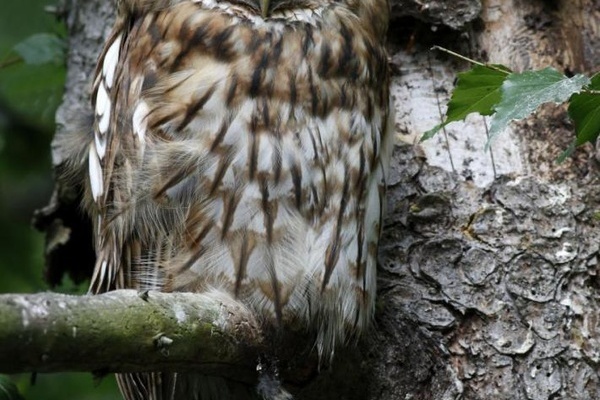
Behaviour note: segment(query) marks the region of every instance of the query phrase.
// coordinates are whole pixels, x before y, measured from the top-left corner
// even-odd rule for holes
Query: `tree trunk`
[[[449,126],[430,141],[418,144],[421,134],[439,122],[457,73],[468,65],[429,49],[435,44],[488,63],[502,63],[517,71],[551,65],[566,73],[589,73],[600,64],[600,0],[483,0],[441,1],[395,0],[389,39],[390,56],[395,73],[392,92],[396,101],[396,140],[388,199],[388,211],[380,255],[378,311],[375,325],[358,349],[340,352],[330,371],[324,371],[309,385],[296,389],[298,399],[457,399],[600,399],[599,375],[596,368],[600,360],[600,285],[597,279],[599,211],[597,177],[598,163],[591,145],[577,150],[572,158],[559,165],[555,160],[575,137],[563,107],[545,106],[536,116],[505,130],[485,153],[487,119],[477,116]],[[53,152],[55,166],[64,160],[60,138],[75,129],[73,116],[90,113],[87,98],[93,64],[113,19],[109,2],[97,0],[69,0],[68,18],[70,37],[69,69],[66,99],[58,114],[59,127]],[[38,216],[38,225],[51,228],[48,279],[56,282],[76,254],[80,266],[84,257],[90,260],[89,250],[70,250],[69,240],[90,228],[77,224],[76,191],[60,187],[52,204]]]

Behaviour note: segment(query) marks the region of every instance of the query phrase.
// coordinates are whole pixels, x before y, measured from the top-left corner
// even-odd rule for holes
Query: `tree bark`
[[[392,91],[396,101],[396,139],[388,199],[388,211],[380,254],[378,311],[375,326],[358,348],[340,350],[331,368],[295,390],[298,399],[455,399],[599,399],[600,334],[598,268],[598,163],[591,145],[579,149],[572,158],[560,165],[554,161],[575,137],[563,107],[545,106],[537,115],[506,130],[485,153],[487,119],[475,116],[451,125],[433,139],[419,145],[418,138],[439,122],[457,73],[465,64],[429,50],[435,44],[486,62],[505,64],[515,70],[553,66],[566,73],[590,72],[600,64],[600,2],[596,0],[525,0],[439,1],[395,0],[389,39],[390,58],[395,72]],[[101,44],[110,27],[112,16],[108,2],[93,0],[70,0],[68,18],[70,37],[69,73],[65,102],[58,113],[59,127],[53,153],[57,168],[64,159],[59,139],[75,128],[72,116],[89,113],[87,100],[90,74]],[[90,257],[70,249],[70,240],[88,232],[76,219],[76,189],[59,187],[53,203],[38,216],[39,224],[61,234],[50,236],[48,279],[58,279],[65,270],[85,276],[81,269],[68,268],[68,259]]]

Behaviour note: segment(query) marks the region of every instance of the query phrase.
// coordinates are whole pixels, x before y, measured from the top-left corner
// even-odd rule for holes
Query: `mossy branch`
[[[253,380],[254,349],[260,347],[262,336],[258,325],[247,310],[232,302],[212,295],[180,293],[138,292],[134,290],[119,290],[101,295],[74,296],[52,293],[0,295],[0,373],[79,371],[94,371],[99,373],[159,370],[166,371],[186,370],[233,377],[239,380]]]

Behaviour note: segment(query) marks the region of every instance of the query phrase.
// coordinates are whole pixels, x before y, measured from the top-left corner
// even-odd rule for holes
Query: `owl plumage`
[[[309,330],[320,354],[330,356],[336,346],[361,333],[369,325],[374,309],[377,248],[384,206],[385,180],[392,138],[388,64],[383,45],[389,9],[386,0],[234,0],[228,1],[122,0],[117,21],[98,62],[91,99],[95,110],[94,141],[89,145],[87,207],[93,221],[97,259],[90,290],[95,293],[124,288],[217,293],[242,303],[270,326]],[[119,382],[126,399],[204,398],[187,390],[187,398],[176,394],[191,383],[165,373],[122,375]]]

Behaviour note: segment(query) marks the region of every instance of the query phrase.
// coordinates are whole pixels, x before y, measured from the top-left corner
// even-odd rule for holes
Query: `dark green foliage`
[[[13,292],[35,292],[49,289],[42,279],[43,263],[43,236],[30,227],[33,210],[47,204],[52,188],[52,178],[50,158],[50,143],[54,130],[55,112],[62,99],[66,71],[65,64],[65,48],[66,29],[54,16],[44,12],[44,6],[53,4],[54,0],[1,0],[0,5],[0,272],[0,293]],[[113,377],[108,377],[102,380],[96,380],[88,373],[74,374],[45,374],[8,377],[0,375],[0,400],[24,399],[29,400],[62,400],[66,399],[89,400],[113,399],[118,398]],[[58,290],[70,292],[80,292],[85,289],[64,281]]]
[[[39,33],[31,36],[14,46],[14,50],[22,59],[26,64],[33,65],[49,64],[64,65],[66,46],[65,41],[55,34],[45,33]]]
[[[591,82],[587,88],[590,92],[577,93],[571,97],[569,104],[569,115],[574,120],[577,136],[577,146],[589,142],[595,142],[600,132],[600,72],[591,78]]]
[[[544,103],[569,103],[569,115],[574,122],[576,129],[576,138],[573,143],[563,154],[560,159],[569,155],[577,145],[595,141],[600,133],[600,73],[591,78],[579,74],[569,78],[552,68],[514,73],[504,66],[498,65],[486,65],[470,60],[444,49],[441,49],[475,64],[471,70],[459,74],[457,84],[449,101],[445,120],[424,134],[420,140],[429,139],[449,123],[462,120],[469,114],[474,113],[492,117],[489,134],[490,141],[507,127],[511,121],[523,119],[537,110]]]
[[[9,378],[0,374],[0,400],[25,400],[20,394],[14,382]]]

